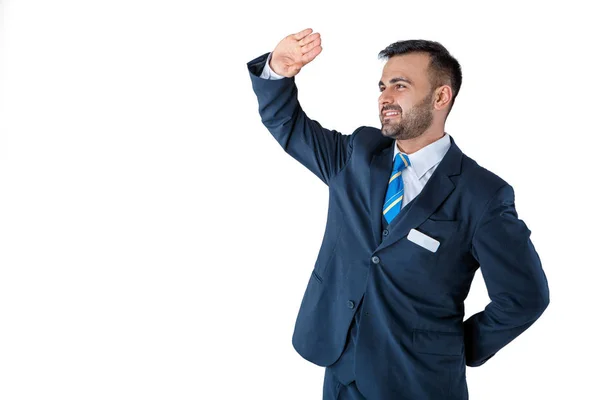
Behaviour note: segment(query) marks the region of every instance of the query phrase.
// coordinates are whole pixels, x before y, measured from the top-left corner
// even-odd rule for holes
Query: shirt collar
[[[411,165],[407,168],[412,168],[419,179],[429,170],[440,162],[451,146],[450,138],[448,134],[445,132],[443,137],[413,153],[409,155],[407,155],[410,160]],[[399,152],[406,156],[406,153],[400,151],[396,141],[394,141],[394,159]]]

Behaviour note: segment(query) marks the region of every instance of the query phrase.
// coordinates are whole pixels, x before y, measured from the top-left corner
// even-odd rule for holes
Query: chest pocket
[[[460,220],[439,220],[427,219],[418,226],[414,228],[418,231],[439,242],[439,246],[437,250],[433,252],[415,243],[410,242],[412,253],[412,261],[427,264],[433,265],[446,253],[453,248],[453,242],[455,242],[459,228]]]

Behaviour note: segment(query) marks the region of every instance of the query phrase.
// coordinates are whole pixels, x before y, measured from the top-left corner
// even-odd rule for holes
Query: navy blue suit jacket
[[[305,114],[298,101],[294,77],[268,81],[259,77],[267,57],[267,53],[247,63],[263,124],[286,152],[321,179],[329,188],[329,206],[324,237],[299,310],[292,341],[294,347],[302,357],[320,366],[330,366],[341,356],[358,303],[362,303],[355,353],[356,385],[368,400],[468,399],[464,366],[480,366],[534,323],[549,305],[549,288],[539,258],[530,239],[530,231],[516,213],[513,188],[498,176],[480,166],[462,152],[451,136],[451,146],[408,212],[399,214],[382,236],[382,208],[392,165],[394,140],[383,136],[380,129],[364,126],[347,135],[324,128]],[[482,273],[491,301],[483,310],[464,320],[464,302],[478,267]],[[413,228],[439,241],[438,251],[432,252],[408,240],[407,235]]]

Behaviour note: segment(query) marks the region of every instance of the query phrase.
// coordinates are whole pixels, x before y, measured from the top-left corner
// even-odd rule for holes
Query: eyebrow
[[[388,82],[391,84],[393,84],[397,82],[403,82],[413,85],[413,83],[410,79],[402,77],[394,77]],[[386,85],[381,81],[379,81],[379,87],[383,85]]]

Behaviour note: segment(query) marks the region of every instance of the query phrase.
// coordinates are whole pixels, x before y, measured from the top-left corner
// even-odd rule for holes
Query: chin
[[[386,137],[390,137],[395,138],[397,131],[391,127],[388,123],[387,125],[383,124],[381,128],[382,135]]]

